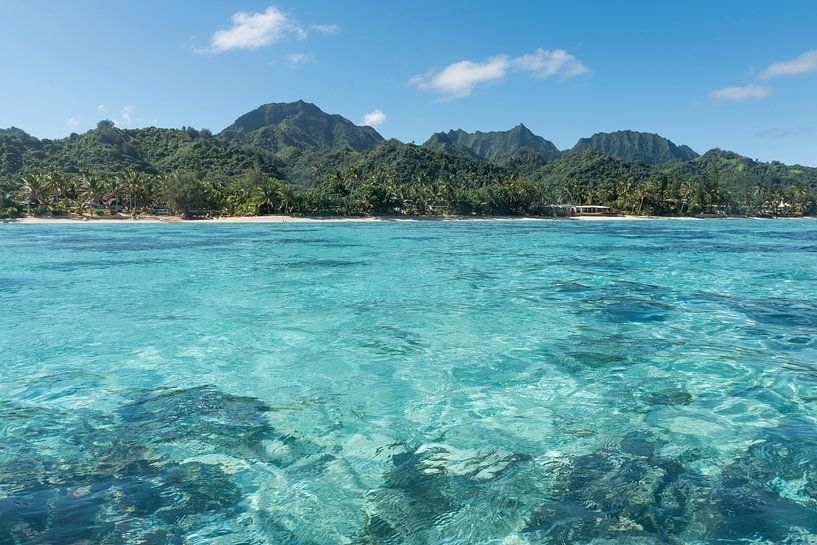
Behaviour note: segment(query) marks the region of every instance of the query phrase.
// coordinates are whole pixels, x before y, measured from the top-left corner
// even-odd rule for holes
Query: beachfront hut
[[[611,214],[611,208],[606,206],[594,205],[579,205],[571,207],[574,214]]]

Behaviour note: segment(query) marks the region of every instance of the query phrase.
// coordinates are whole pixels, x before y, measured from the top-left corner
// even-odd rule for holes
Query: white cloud
[[[532,53],[511,58],[506,55],[498,55],[479,62],[467,60],[456,62],[439,71],[432,70],[415,76],[409,80],[409,84],[423,90],[433,91],[442,95],[447,99],[456,99],[468,96],[477,85],[504,80],[511,71],[529,72],[535,78],[546,78],[556,76],[563,80],[589,73],[590,69],[572,55],[561,49],[551,51],[539,48]]]
[[[817,73],[817,50],[811,50],[803,53],[795,59],[774,63],[769,66],[758,75],[759,78],[765,80],[783,76],[796,76],[811,73]]]
[[[445,95],[449,98],[461,98],[470,95],[476,85],[504,79],[510,66],[510,60],[505,56],[496,56],[481,62],[475,62],[466,60],[451,64],[438,73],[432,70],[414,77],[408,82],[422,90],[429,90]]]
[[[319,33],[329,35],[333,35],[337,34],[340,30],[339,26],[335,24],[313,24],[309,26],[309,30],[313,30]]]
[[[289,64],[291,68],[297,68],[299,65],[313,61],[313,55],[311,54],[296,53],[294,54],[286,55],[284,58]]]
[[[757,100],[765,98],[771,93],[771,89],[767,87],[754,85],[747,85],[745,86],[736,86],[724,88],[714,91],[709,95],[711,99],[718,101],[741,102],[749,100]]]
[[[117,126],[128,127],[142,121],[142,118],[135,115],[136,107],[132,105],[127,105],[120,110],[120,115],[116,122]]]
[[[232,25],[229,29],[216,31],[211,37],[209,47],[204,51],[215,54],[237,49],[253,50],[270,44],[280,40],[289,35],[294,35],[299,38],[305,38],[307,34],[303,27],[296,21],[287,16],[284,12],[273,6],[269,6],[264,12],[237,12],[231,17]]]
[[[590,69],[582,63],[574,56],[561,49],[551,51],[538,48],[534,53],[523,55],[513,59],[514,67],[531,72],[535,77],[544,78],[555,76],[567,79],[589,73]]]
[[[108,107],[106,105],[102,104],[98,104],[96,108],[96,111],[102,113],[102,112],[106,112],[108,109]]]
[[[71,117],[66,121],[66,126],[70,129],[76,129],[79,125],[81,121],[81,117],[79,115],[75,115]]]
[[[768,129],[759,132],[754,135],[756,138],[769,139],[780,139],[795,136],[817,134],[817,126],[797,126],[795,127],[781,127]]]
[[[381,125],[387,121],[387,116],[381,109],[376,109],[371,112],[364,115],[362,121],[363,125],[367,125],[375,128]]]

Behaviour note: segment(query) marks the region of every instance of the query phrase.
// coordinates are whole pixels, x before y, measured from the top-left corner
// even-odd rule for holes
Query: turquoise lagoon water
[[[362,224],[4,225],[0,233],[0,543],[73,544],[274,544],[815,543],[817,539],[817,221],[616,222],[438,222]]]

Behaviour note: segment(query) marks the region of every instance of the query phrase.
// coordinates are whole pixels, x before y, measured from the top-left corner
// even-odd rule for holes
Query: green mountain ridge
[[[580,151],[586,149],[593,149],[601,153],[627,161],[639,161],[651,165],[657,165],[669,162],[674,160],[687,161],[694,159],[699,155],[687,145],[678,146],[671,141],[657,134],[626,130],[609,133],[597,133],[590,137],[580,139],[572,149],[572,151]]]
[[[350,165],[355,175],[361,178],[370,177],[387,178],[398,184],[408,185],[424,182],[428,180],[443,180],[452,181],[470,187],[479,187],[505,175],[505,169],[490,162],[463,155],[453,155],[423,146],[408,144],[395,140],[389,140],[369,153],[361,156],[358,160]]]
[[[466,133],[460,130],[437,133],[420,146],[384,139],[372,127],[360,127],[341,116],[324,113],[317,106],[301,101],[287,104],[267,104],[240,117],[216,136],[206,130],[157,128],[121,129],[104,120],[94,129],[58,140],[38,139],[17,128],[0,129],[0,215],[16,214],[27,208],[62,210],[91,205],[92,178],[100,179],[110,186],[105,202],[126,198],[114,190],[138,173],[145,174],[150,189],[143,196],[139,210],[151,203],[162,206],[176,202],[170,195],[199,195],[194,204],[176,210],[205,209],[225,214],[267,213],[274,211],[353,214],[372,213],[554,214],[556,203],[601,204],[637,213],[692,214],[719,209],[751,214],[801,214],[817,210],[817,168],[757,161],[717,148],[699,156],[687,146],[678,146],[659,135],[629,131],[596,134],[564,152],[521,125],[507,131]]]
[[[479,155],[470,148],[463,144],[450,141],[445,133],[434,133],[427,141],[422,144],[422,147],[452,156],[463,157],[468,157],[474,159],[483,159]]]
[[[549,162],[558,159],[561,153],[553,143],[532,132],[522,123],[507,131],[473,132],[469,133],[460,129],[436,133],[422,145],[455,154],[463,154],[460,150],[464,148],[471,151],[473,156],[488,160],[493,160],[505,155],[511,155],[523,149],[530,149],[541,155]]]
[[[218,134],[219,139],[236,144],[278,153],[285,153],[291,148],[296,150],[313,149],[332,149],[347,147],[359,152],[370,151],[385,140],[373,127],[356,125],[347,119],[337,114],[327,114],[313,104],[301,101],[290,103],[273,103],[264,105],[239,117],[236,121]]]

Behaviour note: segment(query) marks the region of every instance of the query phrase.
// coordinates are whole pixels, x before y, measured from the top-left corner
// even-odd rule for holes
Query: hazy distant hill
[[[606,155],[627,161],[640,161],[652,165],[658,165],[674,160],[688,161],[695,158],[699,155],[686,145],[678,146],[669,140],[657,134],[632,131],[627,130],[608,133],[598,133],[588,138],[581,138],[571,151],[579,151],[587,149],[592,149]]]
[[[449,153],[462,155],[458,151],[464,148],[470,150],[474,155],[483,159],[492,160],[505,155],[512,155],[523,149],[530,149],[541,155],[549,162],[558,159],[561,153],[553,143],[533,133],[522,124],[507,131],[476,132],[470,133],[460,130],[452,130],[446,133],[436,133],[423,145],[425,146]]]
[[[221,139],[238,144],[280,153],[286,152],[288,147],[298,150],[313,149],[335,149],[347,147],[359,152],[369,151],[385,140],[376,130],[368,126],[358,126],[340,115],[327,114],[313,104],[301,101],[290,103],[273,103],[264,105],[240,117],[218,135]]]

